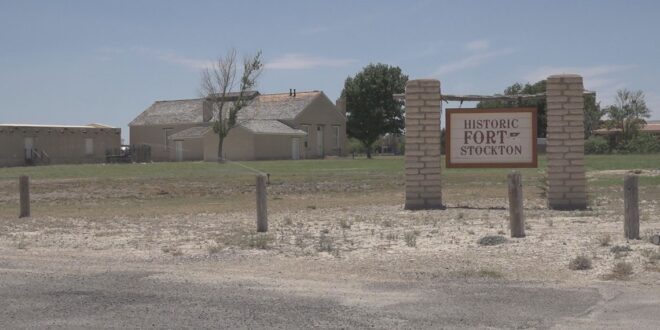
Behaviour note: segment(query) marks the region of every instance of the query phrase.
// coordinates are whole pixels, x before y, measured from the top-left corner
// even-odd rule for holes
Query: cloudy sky
[[[513,82],[534,82],[556,73],[576,73],[584,76],[586,88],[597,91],[601,105],[610,104],[617,88],[643,89],[655,119],[660,119],[660,1],[238,1],[0,1],[0,123],[79,124],[98,122],[122,127],[127,137],[127,123],[156,100],[198,97],[200,70],[232,47],[246,54],[262,49],[267,65],[259,85],[260,92],[287,92],[290,87],[299,90],[323,90],[333,101],[340,93],[345,79],[373,61],[401,67],[411,78],[439,78],[444,92],[491,94],[500,92]]]

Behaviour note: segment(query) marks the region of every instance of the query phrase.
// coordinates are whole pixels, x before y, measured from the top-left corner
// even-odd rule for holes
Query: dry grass
[[[568,266],[570,270],[588,270],[592,268],[592,262],[591,258],[584,256],[577,256],[576,258],[572,259]]]
[[[633,266],[630,262],[620,261],[615,264],[612,269],[610,274],[605,275],[604,278],[608,280],[627,280],[633,273]]]

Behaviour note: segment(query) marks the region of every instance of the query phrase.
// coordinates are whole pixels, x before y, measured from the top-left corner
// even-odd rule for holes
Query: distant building
[[[96,124],[81,126],[6,124],[0,124],[0,167],[45,164],[64,164],[97,163],[106,162],[106,151],[120,148],[121,138],[120,129],[104,125]]]
[[[639,131],[642,132],[648,133],[655,136],[660,137],[660,120],[651,120],[646,122],[646,124],[641,126]],[[605,128],[601,128],[593,131],[593,135],[608,136],[614,136],[619,134],[621,130],[617,128],[609,129]]]
[[[275,94],[262,94],[251,92],[251,103],[239,112],[238,125],[232,129],[224,142],[223,151],[225,159],[236,160],[293,159],[317,158],[346,154],[346,120],[345,113],[328,99],[324,93],[319,91]],[[212,127],[214,116],[211,105],[205,98],[168,101],[157,101],[143,112],[130,123],[130,143],[134,145],[145,144],[151,146],[151,158],[155,161],[173,161],[198,160],[215,161],[218,157],[218,136],[213,131]],[[236,94],[231,94],[227,97],[228,107],[236,98]]]

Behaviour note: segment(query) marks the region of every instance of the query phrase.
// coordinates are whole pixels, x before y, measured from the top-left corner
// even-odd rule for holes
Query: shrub
[[[479,239],[478,242],[479,245],[488,246],[492,246],[502,244],[506,242],[507,240],[505,237],[497,235],[494,235],[490,236],[485,236]]]
[[[585,256],[578,256],[569,262],[569,269],[574,270],[587,270],[592,268],[592,264],[591,259]]]
[[[618,253],[631,252],[632,250],[629,246],[621,245],[614,245],[610,250],[611,253]]]
[[[617,151],[621,153],[633,153],[637,154],[656,153],[660,152],[660,139],[659,139],[652,135],[647,133],[639,133],[634,137],[629,140],[620,146]]]
[[[615,264],[612,270],[612,273],[608,276],[605,277],[608,279],[625,279],[629,277],[629,276],[633,274],[633,266],[632,264],[627,262],[622,261]]]
[[[418,234],[414,231],[409,231],[411,232],[405,232],[404,235],[404,239],[406,243],[407,246],[412,247],[416,247],[416,239]]]
[[[597,136],[591,136],[585,141],[584,148],[586,154],[604,154],[609,153],[610,150],[608,142],[605,138]]]
[[[611,236],[608,234],[604,234],[598,238],[598,242],[600,246],[609,246],[611,242]]]

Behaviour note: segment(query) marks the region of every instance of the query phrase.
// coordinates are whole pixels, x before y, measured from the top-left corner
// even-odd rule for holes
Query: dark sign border
[[[537,152],[537,108],[453,108],[445,110],[445,126],[446,130],[445,139],[445,152],[446,168],[534,168],[538,167]],[[451,157],[451,115],[455,113],[532,113],[532,161],[523,163],[522,162],[502,163],[453,163]]]

